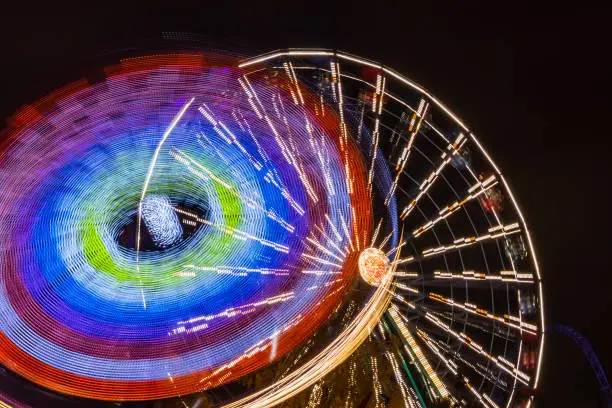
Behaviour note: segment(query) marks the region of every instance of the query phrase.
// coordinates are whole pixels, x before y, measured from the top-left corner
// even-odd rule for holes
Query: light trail
[[[437,374],[433,369],[412,335],[400,317],[399,310],[396,305],[391,305],[388,312],[395,324],[406,341],[412,352],[417,358],[420,364],[434,386],[437,394],[440,398],[446,398],[449,394],[445,386],[440,379]]]
[[[296,395],[316,382],[340,364],[354,352],[369,335],[372,329],[377,325],[380,318],[387,308],[390,301],[390,294],[388,290],[391,280],[387,278],[383,280],[364,307],[349,324],[325,349],[306,363],[274,384],[237,401],[223,406],[225,408],[236,408],[241,407],[260,408],[276,406],[291,397]]]
[[[253,240],[258,242],[262,245],[271,247],[276,250],[283,253],[289,253],[289,247],[263,238],[261,238],[247,232],[237,229],[226,224],[219,224],[202,218],[188,211],[177,208],[175,208],[175,211],[181,214],[191,217],[195,222],[214,227],[220,231],[232,237],[242,240]]]
[[[445,358],[436,369],[463,374],[470,398],[484,406],[497,407],[486,383],[497,384],[496,374],[512,373],[498,402],[530,404],[534,396],[514,392],[521,387],[535,389],[539,378],[544,340],[541,277],[529,231],[508,184],[490,156],[463,123],[427,91],[384,65],[337,51],[295,49],[275,52],[241,63],[242,70],[223,66],[207,69],[211,84],[183,79],[201,73],[208,60],[199,55],[191,73],[181,55],[175,67],[173,57],[157,56],[152,68],[142,69],[142,57],[121,65],[122,72],[108,70],[108,84],[123,81],[118,97],[103,98],[120,111],[107,112],[121,139],[102,132],[96,141],[108,150],[90,160],[95,174],[86,175],[75,162],[74,179],[88,181],[66,186],[52,177],[55,164],[65,164],[50,153],[49,168],[37,174],[37,180],[50,180],[54,193],[29,202],[57,203],[63,216],[50,220],[48,231],[79,231],[55,234],[49,242],[56,245],[69,272],[86,289],[101,288],[100,297],[141,309],[149,303],[148,318],[168,301],[168,313],[178,310],[167,328],[161,318],[155,325],[162,328],[168,343],[146,342],[127,348],[120,341],[110,347],[101,341],[61,334],[44,347],[13,329],[20,320],[0,324],[0,332],[31,358],[27,365],[1,352],[0,361],[16,368],[21,375],[54,390],[108,400],[176,397],[231,381],[287,352],[287,342],[309,322],[293,298],[276,302],[289,319],[269,326],[263,318],[250,325],[259,329],[232,338],[230,348],[214,340],[215,351],[175,342],[185,335],[210,331],[233,316],[259,316],[249,299],[228,302],[220,308],[196,309],[186,291],[203,279],[212,279],[210,288],[224,296],[225,281],[239,286],[253,280],[275,284],[282,281],[285,294],[296,288],[286,283],[296,281],[311,306],[339,312],[340,293],[352,284],[345,262],[359,255],[363,247],[379,245],[391,260],[385,298],[407,308],[408,317],[398,315],[406,328],[421,320],[445,336],[437,341],[418,330],[413,339],[425,360]],[[157,95],[206,100],[170,148],[164,188],[180,190],[169,196],[182,207],[159,209],[180,216],[185,236],[169,239],[163,251],[142,250],[135,265],[123,259],[115,262],[117,252],[103,231],[126,217],[98,203],[111,202],[119,208],[118,196],[133,190],[132,174],[152,174],[151,167],[141,171],[142,151],[156,148],[153,162],[171,129],[165,128],[161,143],[142,131],[141,145],[124,136],[138,126],[147,130],[152,116],[134,104],[147,104],[146,94],[133,86],[143,72],[153,72],[146,88]],[[319,406],[329,386],[320,377],[349,356],[346,348],[357,345],[360,333],[342,331],[346,337],[324,352],[297,369],[299,374],[236,402],[239,406],[272,406],[311,386],[311,403]],[[149,335],[135,308],[99,310],[130,336]],[[503,218],[495,209],[473,213],[470,204],[495,186],[505,200]],[[414,390],[401,376],[402,354],[390,356],[406,406],[421,406]],[[375,341],[408,341],[400,334],[385,331],[385,323],[372,318],[372,325],[360,326]],[[87,197],[90,208],[101,208],[84,221],[69,217],[80,214],[72,197],[58,191],[72,191]],[[6,172],[19,175],[3,182],[12,195],[21,197],[19,187],[37,184],[25,173]],[[431,166],[424,179],[411,176],[410,155],[420,154]],[[457,233],[448,218],[462,209],[475,233]],[[76,253],[99,273],[87,277],[70,264]],[[470,159],[462,149],[467,142],[477,165],[447,166],[459,154]],[[26,223],[47,211],[27,211],[8,210],[8,216]],[[47,316],[31,317],[26,311],[19,314],[27,327],[48,327]],[[12,311],[19,301],[12,290],[0,298],[0,308]],[[308,74],[331,73],[318,90],[309,88]],[[12,221],[5,221],[1,229],[13,243],[26,241],[12,231]],[[407,130],[387,141],[389,122],[398,121]],[[162,353],[180,348],[185,351],[183,367]],[[414,181],[420,191],[411,197],[402,186],[402,175]],[[427,372],[410,343],[405,347],[421,374]],[[538,364],[521,364],[523,352],[537,353]],[[493,356],[493,341],[505,340],[506,353]],[[357,312],[345,315],[347,328],[358,327]],[[175,107],[163,106],[159,117],[177,117]],[[121,282],[121,289],[100,284],[99,276],[110,276],[109,282]],[[84,129],[94,122],[86,117],[76,119],[73,126]],[[405,219],[417,208],[426,221],[411,222]],[[449,297],[430,291],[430,286],[451,288]],[[401,153],[394,170],[380,164]],[[188,377],[195,372],[203,374],[195,390]],[[485,291],[496,303],[493,312],[486,310]],[[62,238],[65,234],[80,245],[82,255]],[[55,148],[39,137],[35,144],[52,152]],[[106,358],[101,349],[111,354],[105,364],[93,364],[92,358]],[[161,87],[156,83],[157,73],[171,74]],[[29,371],[39,360],[52,370]],[[452,244],[447,244],[448,231],[434,228],[443,221],[450,231]],[[439,246],[427,249],[413,247],[426,240]],[[117,316],[135,316],[123,329]],[[63,319],[52,304],[46,304],[51,316]],[[117,158],[126,151],[131,159],[125,166]],[[411,240],[403,240],[403,228],[410,225]],[[355,96],[359,86],[366,96],[364,104]],[[97,171],[102,167],[115,169],[119,176]],[[175,327],[195,315],[203,320]],[[191,259],[180,256],[182,247],[190,249]],[[81,148],[70,145],[73,156],[80,157]],[[38,263],[42,273],[54,276],[42,262]],[[429,203],[436,208],[433,216],[425,216]],[[413,255],[398,253],[410,243]],[[350,359],[348,383],[356,373]],[[274,300],[262,285],[261,298]],[[465,373],[458,370],[457,362],[472,368]],[[74,379],[73,374],[91,379],[91,384]],[[471,332],[490,335],[491,345],[484,339]],[[56,264],[52,257],[39,252],[49,264]],[[83,131],[84,151],[91,145]],[[354,388],[345,403],[354,404]],[[110,190],[97,181],[109,179]],[[5,168],[4,152],[0,150],[0,164]],[[471,245],[477,249],[450,253]],[[179,314],[182,302],[190,313]],[[464,286],[465,296],[452,291]],[[362,134],[373,137],[361,143]],[[431,202],[420,204],[426,194]],[[65,357],[74,349],[76,358]],[[482,377],[482,383],[466,376]],[[162,171],[161,158],[155,172]],[[158,252],[167,254],[162,263]],[[447,347],[457,346],[456,355]],[[394,235],[402,228],[402,239]],[[314,346],[308,339],[304,349]],[[74,298],[85,305],[88,299]]]
[[[415,405],[408,391],[408,387],[409,388],[402,377],[400,369],[396,359],[392,352],[384,353],[388,359],[392,367],[397,384],[398,383],[402,395],[405,408],[415,408]]]
[[[383,393],[383,391],[378,372],[378,362],[375,356],[370,356],[370,366],[371,364],[373,390],[375,398],[375,403],[374,408],[383,408],[382,402],[380,397]]]
[[[243,199],[252,207],[266,214],[266,216],[279,224],[285,229],[291,232],[295,232],[295,226],[285,220],[276,213],[273,208],[267,209],[260,203],[249,197],[246,197],[242,195],[237,191],[230,184],[214,174],[210,169],[204,166],[185,153],[178,149],[175,148],[176,152],[171,151],[169,154],[178,161],[185,165],[190,169],[192,164],[205,173],[207,174],[204,176],[222,185],[235,197],[239,199]],[[282,195],[287,198],[285,194]]]
[[[260,306],[268,306],[292,300],[295,296],[295,292],[287,292],[282,294],[274,296],[258,301],[238,306],[231,307],[217,314],[207,315],[194,317],[184,321],[177,322],[177,325],[184,325],[196,323],[203,321],[208,321],[216,319],[220,317],[231,317],[242,314],[242,309],[247,309],[256,308]]]
[[[220,275],[248,276],[251,274],[278,276],[289,276],[290,274],[289,269],[265,268],[250,268],[230,265],[209,267],[201,266],[197,266],[192,264],[184,265],[185,269],[193,271],[194,275],[196,271],[203,272],[213,272]]]
[[[343,263],[345,259],[338,256],[331,251],[320,243],[315,239],[311,237],[307,237],[306,240],[312,244],[320,250],[326,254]],[[339,251],[342,256],[342,252]]]
[[[174,118],[162,136],[155,150],[146,175],[139,201],[137,221],[136,246],[136,266],[140,281],[140,290],[144,309],[148,308],[147,307],[142,281],[140,274],[140,265],[139,265],[141,241],[141,228],[143,204],[148,188],[159,154],[164,143],[195,99],[193,96],[181,109]]]

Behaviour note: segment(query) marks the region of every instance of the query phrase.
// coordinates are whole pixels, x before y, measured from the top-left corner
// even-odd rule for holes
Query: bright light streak
[[[396,305],[391,305],[388,312],[391,317],[409,346],[433,384],[438,395],[442,398],[446,398],[449,394],[446,388],[434,370],[416,342],[414,338],[400,317],[399,310]]]
[[[382,315],[387,309],[390,299],[389,287],[392,279],[384,279],[363,308],[340,334],[321,352],[306,363],[275,383],[261,390],[232,403],[226,405],[222,408],[265,408],[277,405],[299,393],[315,383],[340,364],[354,352],[369,335],[371,331],[378,323]]]
[[[194,100],[196,99],[193,96],[182,108],[172,121],[164,133],[154,152],[153,157],[150,163],[141,194],[138,209],[136,244],[136,265],[138,274],[140,275],[139,260],[139,256],[141,241],[141,234],[142,212],[143,201],[147,192],[150,181],[161,149],[166,140]],[[143,286],[142,285],[142,280],[140,279],[141,284],[140,288],[143,304],[143,308],[146,309],[146,303]]]

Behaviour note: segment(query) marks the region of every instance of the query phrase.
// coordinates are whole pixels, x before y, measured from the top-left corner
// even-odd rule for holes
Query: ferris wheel
[[[385,65],[335,50],[287,49],[247,59],[221,54],[184,51],[124,58],[97,77],[74,82],[16,113],[0,147],[0,179],[5,193],[0,200],[3,261],[0,265],[0,359],[6,378],[20,384],[21,393],[0,389],[3,402],[17,406],[62,400],[99,406],[116,402],[154,401],[161,406],[201,406],[250,407],[289,406],[404,407],[457,406],[507,407],[531,406],[539,378],[544,336],[541,276],[527,224],[503,174],[468,127],[428,91]],[[24,395],[34,386],[52,392],[33,400]]]

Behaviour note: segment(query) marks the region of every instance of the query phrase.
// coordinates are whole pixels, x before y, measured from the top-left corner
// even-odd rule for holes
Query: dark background
[[[126,0],[123,4],[101,4],[58,7],[55,3],[36,4],[24,2],[0,7],[0,117],[8,117],[23,104],[30,103],[59,86],[82,77],[102,52],[136,44],[142,38],[159,38],[163,30],[206,34],[211,43],[254,54],[281,47],[313,47],[336,48],[385,63],[425,86],[448,105],[471,127],[499,164],[513,188],[532,231],[543,272],[547,321],[572,326],[590,340],[608,374],[612,376],[612,351],[610,345],[612,304],[610,254],[610,144],[612,119],[611,100],[612,12],[603,8],[565,8],[558,4],[550,8],[522,8],[509,2],[505,9],[485,9],[463,5],[448,7],[375,2],[338,4],[332,0],[321,3],[296,1],[276,4],[257,2],[214,7],[209,1],[134,5]],[[536,406],[540,407],[597,407],[599,386],[581,352],[570,339],[552,333],[547,338],[542,377]]]

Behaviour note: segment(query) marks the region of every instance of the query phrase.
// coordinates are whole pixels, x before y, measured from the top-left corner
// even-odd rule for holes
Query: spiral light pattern
[[[19,111],[7,132],[0,150],[0,179],[4,190],[0,198],[0,282],[0,363],[30,380],[62,393],[107,400],[155,399],[190,393],[221,384],[266,365],[296,346],[318,327],[358,273],[356,248],[366,243],[358,241],[372,230],[371,204],[367,194],[368,170],[351,138],[341,135],[340,118],[330,110],[324,116],[306,107],[313,96],[303,89],[296,95],[281,83],[271,87],[265,78],[244,77],[231,59],[214,55],[180,54],[133,58],[106,69],[104,81],[78,81]],[[334,235],[354,250],[331,251],[320,243]]]

